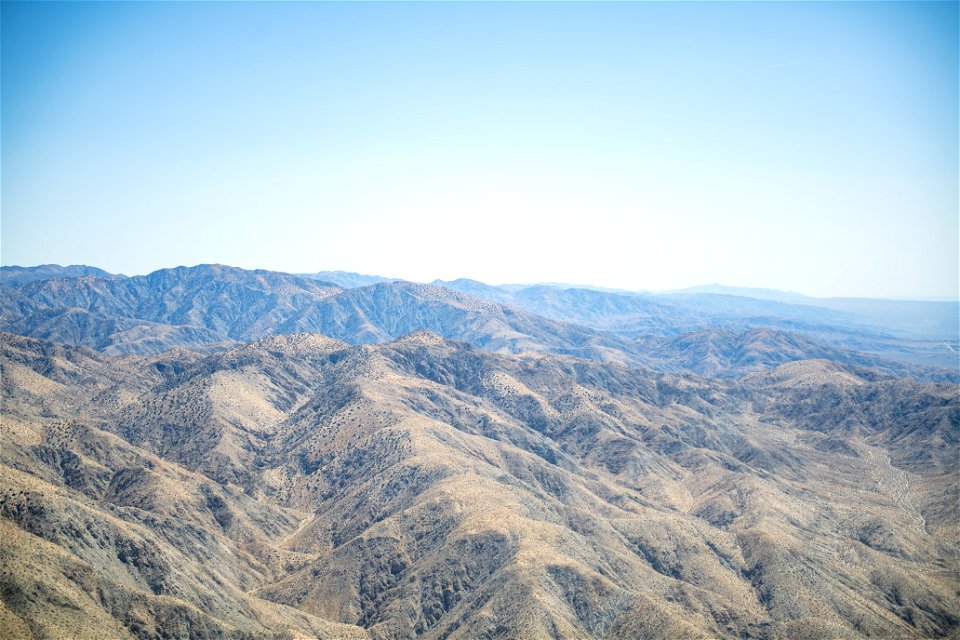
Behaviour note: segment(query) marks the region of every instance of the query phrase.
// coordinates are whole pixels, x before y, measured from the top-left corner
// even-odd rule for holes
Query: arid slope
[[[387,344],[351,346],[314,334],[279,335],[208,356],[187,352],[117,357],[10,335],[3,337],[2,588],[4,627],[43,637],[321,637],[422,638],[939,637],[958,629],[956,450],[960,409],[956,385],[914,382],[827,361],[799,361],[733,381],[714,381],[559,356],[493,354],[422,330]]]

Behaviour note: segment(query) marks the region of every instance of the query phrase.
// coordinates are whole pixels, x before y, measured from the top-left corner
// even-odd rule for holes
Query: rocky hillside
[[[0,446],[1,616],[8,637],[650,638],[947,637],[959,631],[957,465],[960,401],[956,384],[920,383],[825,360],[795,362],[725,381],[542,353],[497,354],[420,330],[388,343],[355,346],[313,333],[272,336],[210,355],[177,350],[158,355],[117,357],[7,334],[2,339],[3,423]]]

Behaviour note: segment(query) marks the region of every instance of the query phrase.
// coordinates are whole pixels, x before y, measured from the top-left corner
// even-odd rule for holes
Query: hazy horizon
[[[716,283],[833,296],[897,299],[956,299],[960,280],[958,205],[958,4],[954,3],[3,3],[2,8],[2,261],[6,264],[89,264],[117,273],[136,274],[181,264],[216,263],[297,273],[342,270],[422,281],[466,277],[484,282],[565,282],[618,289],[664,291]]]

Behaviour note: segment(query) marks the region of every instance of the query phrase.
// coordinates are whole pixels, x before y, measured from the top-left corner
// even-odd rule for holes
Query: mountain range
[[[960,494],[960,385],[946,358],[927,358],[940,336],[906,335],[833,310],[727,296],[692,300],[545,286],[497,288],[470,282],[420,284],[387,280],[350,288],[319,278],[207,265],[132,277],[56,272],[51,277],[3,276],[0,347],[0,627],[9,638],[769,638],[956,637],[960,630]]]
[[[391,280],[349,289],[314,278],[264,271],[249,271],[215,264],[161,270],[145,276],[123,277],[91,275],[26,278],[20,268],[17,277],[0,281],[0,326],[13,333],[89,347],[107,353],[153,353],[176,347],[219,349],[234,342],[253,340],[277,333],[316,332],[354,344],[388,341],[418,329],[430,329],[445,338],[466,340],[487,350],[517,353],[529,349],[675,371],[677,361],[664,345],[703,341],[702,351],[715,348],[717,335],[737,334],[739,342],[771,355],[777,362],[822,357],[826,352],[835,360],[930,379],[956,379],[957,339],[897,335],[893,329],[863,325],[839,311],[732,296],[654,297],[548,286],[496,287],[465,280],[427,285]],[[722,366],[714,374],[739,375],[767,357],[740,354],[718,359]]]

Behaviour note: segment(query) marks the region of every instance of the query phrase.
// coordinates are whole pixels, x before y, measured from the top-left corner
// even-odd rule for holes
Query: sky
[[[664,290],[711,283],[792,290],[818,296],[957,297],[960,272],[958,253],[958,6],[957,2],[325,3],[2,3],[0,251],[2,264],[89,264],[129,276],[171,266],[210,263],[302,273],[336,269],[422,281],[467,277],[489,282],[565,282],[641,290]]]

